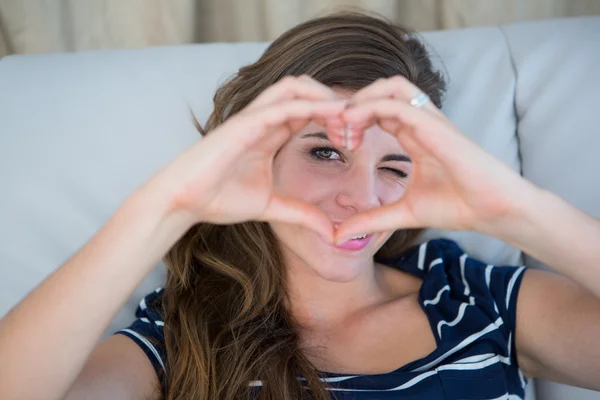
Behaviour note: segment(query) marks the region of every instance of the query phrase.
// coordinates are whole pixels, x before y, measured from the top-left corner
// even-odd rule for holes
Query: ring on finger
[[[421,92],[419,94],[410,100],[409,104],[414,107],[419,108],[424,106],[428,103],[430,102],[430,98],[426,93],[422,92]]]

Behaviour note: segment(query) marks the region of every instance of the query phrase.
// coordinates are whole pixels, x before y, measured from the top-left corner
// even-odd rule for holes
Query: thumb
[[[401,200],[398,202],[356,214],[344,221],[339,227],[335,233],[334,242],[338,244],[345,242],[353,236],[364,234],[368,234],[376,232],[391,231],[402,229],[417,228],[419,225],[406,203]]]
[[[274,195],[263,214],[259,219],[266,221],[276,221],[301,225],[315,231],[324,237],[328,242],[333,243],[333,224],[326,214],[318,208],[314,206],[301,201],[282,197]]]

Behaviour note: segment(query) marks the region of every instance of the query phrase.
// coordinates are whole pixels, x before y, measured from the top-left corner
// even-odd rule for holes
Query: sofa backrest
[[[537,185],[556,193],[577,207],[595,217],[600,218],[600,100],[600,78],[598,74],[600,63],[600,17],[544,21],[526,24],[518,24],[501,27],[506,38],[516,75],[515,108],[518,124],[517,132],[523,175]],[[539,379],[535,383],[538,400],[600,400],[600,393],[566,386]],[[549,268],[536,260],[525,255],[524,260],[525,265],[536,268]]]

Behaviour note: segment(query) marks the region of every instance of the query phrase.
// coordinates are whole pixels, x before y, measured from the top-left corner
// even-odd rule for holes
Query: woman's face
[[[409,158],[396,139],[376,125],[365,131],[364,140],[360,147],[352,152],[344,148],[336,148],[329,141],[322,127],[311,123],[287,142],[275,158],[273,169],[275,189],[279,194],[318,206],[334,223],[343,221],[356,213],[374,208],[397,201],[405,191],[412,166]],[[287,262],[295,265],[308,266],[309,270],[324,279],[337,282],[350,282],[372,263],[373,256],[393,232],[374,233],[361,239],[351,240],[337,247],[328,243],[318,233],[296,225],[272,222],[271,226],[280,242]]]

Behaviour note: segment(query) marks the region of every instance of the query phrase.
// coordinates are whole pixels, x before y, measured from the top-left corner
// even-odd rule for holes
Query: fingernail
[[[354,140],[350,124],[347,124],[345,128],[346,135],[347,141],[347,146],[346,146],[349,150],[353,151],[355,147],[355,140]]]
[[[347,241],[347,240],[336,236],[334,240],[334,244],[337,245],[339,245]]]
[[[348,149],[349,149],[349,141],[347,129],[345,126],[341,131],[342,133],[343,142],[343,146]]]

